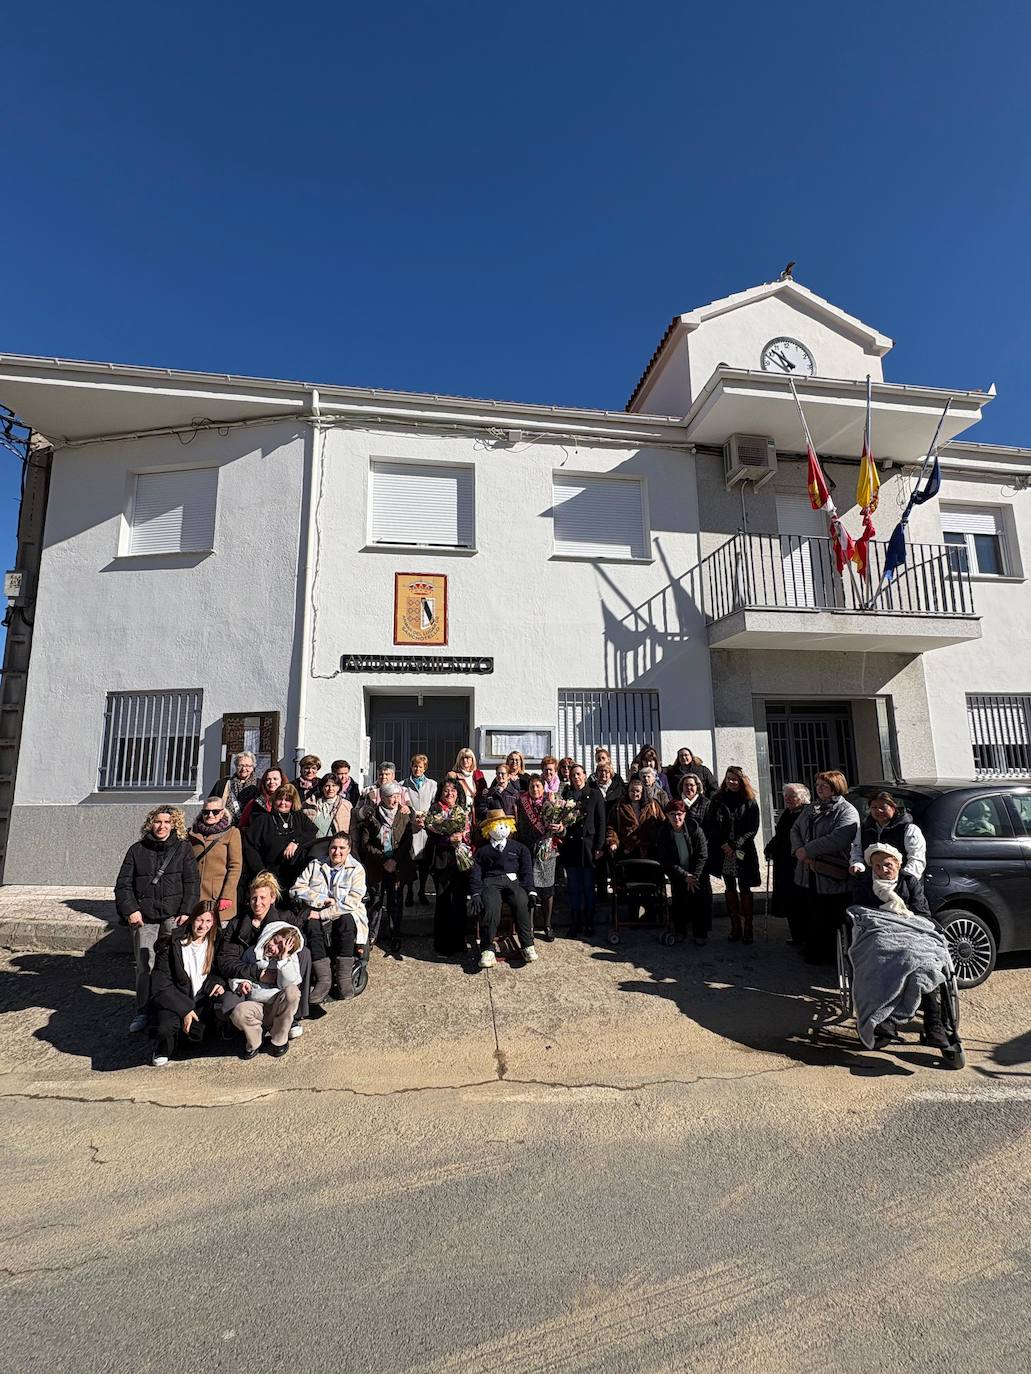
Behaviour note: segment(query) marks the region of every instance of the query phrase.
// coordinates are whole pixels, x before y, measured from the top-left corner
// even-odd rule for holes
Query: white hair
[[[795,782],[791,782],[783,786],[783,793],[793,792],[805,805],[811,803],[811,795],[809,790],[805,785]]]
[[[239,763],[243,760],[249,760],[256,769],[256,756],[251,751],[241,751],[234,756],[234,767],[238,767]]]

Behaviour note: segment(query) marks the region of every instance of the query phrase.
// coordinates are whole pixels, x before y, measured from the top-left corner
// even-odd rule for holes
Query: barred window
[[[615,771],[628,779],[631,762],[645,744],[661,749],[658,693],[650,691],[591,689],[560,689],[558,695],[558,726],[557,745],[560,756],[568,756],[583,764],[589,773],[594,770],[594,749],[601,745],[610,751]]]
[[[196,789],[203,693],[199,688],[161,692],[111,693],[107,695],[104,736],[99,771],[99,789]]]
[[[967,694],[967,712],[977,778],[1031,776],[1031,695]]]

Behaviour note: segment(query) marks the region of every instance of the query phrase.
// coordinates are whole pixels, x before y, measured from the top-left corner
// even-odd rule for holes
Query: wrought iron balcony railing
[[[837,574],[830,539],[798,535],[738,533],[702,562],[702,589],[707,623],[712,624],[740,610],[822,610],[869,615],[945,617],[973,617],[975,613],[970,575],[955,556],[956,550],[943,545],[909,543],[907,561],[873,599],[886,563],[887,542],[873,542],[869,547],[869,578],[861,578],[847,567],[843,575]]]

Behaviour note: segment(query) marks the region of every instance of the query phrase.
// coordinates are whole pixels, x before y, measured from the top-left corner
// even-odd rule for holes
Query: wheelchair
[[[675,942],[665,872],[657,860],[633,859],[613,862],[611,866],[611,920],[608,940],[612,946],[621,943],[619,904],[621,899],[630,907],[643,907],[654,914],[654,924],[659,927],[661,943],[671,947]],[[643,925],[647,922],[646,918],[637,920],[636,924]]]
[[[521,958],[523,949],[515,924],[515,919],[506,894],[502,895],[502,910],[497,936],[494,942],[494,951],[498,958],[508,960]],[[479,917],[471,914],[470,908],[473,899],[470,895],[467,899],[467,948],[479,955],[482,948],[481,925]],[[532,931],[534,929],[536,914],[541,904],[538,894],[528,894],[528,904]]]
[[[351,978],[354,993],[356,997],[365,991],[368,985],[369,977],[368,968],[371,951],[376,941],[380,924],[381,908],[378,906],[367,909],[369,929],[368,939],[364,945],[355,942]],[[298,920],[317,918],[319,913],[300,902],[293,901],[290,908]]]
[[[948,979],[937,990],[941,1004],[942,1023],[949,1040],[949,1046],[941,1050],[942,1058],[948,1067],[958,1069],[965,1067],[966,1057],[959,1033],[960,1021],[960,1010],[957,978],[953,969]],[[849,954],[852,932],[852,920],[847,920],[837,930],[836,947],[839,1007],[843,1019],[851,1019],[854,1014],[853,985],[853,971]],[[921,1043],[926,1043],[921,1030]]]

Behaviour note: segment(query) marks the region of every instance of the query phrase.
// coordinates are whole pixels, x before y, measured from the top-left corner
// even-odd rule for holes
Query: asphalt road
[[[969,1068],[953,1073],[919,1046],[891,1056],[860,1053],[851,1027],[835,1023],[833,1000],[775,935],[746,951],[717,939],[705,950],[661,948],[643,932],[615,952],[558,942],[531,968],[474,975],[418,957],[376,961],[368,994],[313,1026],[283,1061],[204,1058],[155,1071],[142,1062],[146,1045],[123,1033],[130,1009],[125,962],[104,956],[17,955],[0,966],[0,1057],[6,1221],[0,1258],[0,1366],[10,1371],[330,1371],[590,1371],[1029,1370],[1031,1042],[1028,968],[1012,966],[963,999]]]

